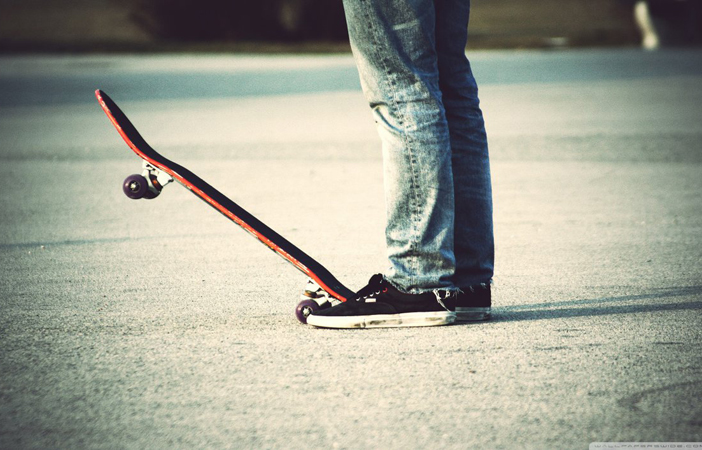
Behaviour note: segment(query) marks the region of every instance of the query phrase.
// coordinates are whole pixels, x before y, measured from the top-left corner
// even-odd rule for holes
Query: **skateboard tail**
[[[126,116],[104,92],[98,89],[95,94],[102,108],[117,131],[133,152],[150,164],[169,175],[200,198],[246,231],[309,277],[323,289],[338,300],[344,301],[354,293],[341,284],[325,269],[310,257],[276,233],[201,179],[185,169],[181,168],[188,178],[183,176],[171,167],[181,167],[164,158],[166,165],[145,152],[160,156],[156,151],[151,148],[141,136]],[[198,184],[205,186],[210,190],[210,195],[187,179],[197,180]],[[318,266],[314,271],[300,260],[306,259]],[[297,257],[273,240],[281,242],[301,256]],[[231,211],[235,205],[238,211],[238,215]],[[228,203],[229,207],[223,205],[224,200]],[[261,228],[268,233],[260,232]],[[270,239],[266,234],[275,237]],[[248,217],[248,221],[240,216]],[[213,196],[219,197],[219,202]],[[323,272],[323,276],[317,275]]]

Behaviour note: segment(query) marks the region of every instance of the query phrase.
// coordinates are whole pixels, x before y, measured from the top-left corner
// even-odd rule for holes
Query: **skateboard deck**
[[[127,117],[110,97],[103,91],[97,90],[95,94],[102,108],[123,139],[136,155],[143,159],[144,172],[140,175],[132,175],[126,179],[122,189],[129,198],[154,198],[160,194],[162,188],[172,180],[181,184],[195,195],[256,238],[262,243],[302,272],[318,287],[327,293],[329,297],[343,302],[354,293],[341,283],[322,265],[202,179],[184,167],[162,156],[147,143]],[[305,322],[308,314],[312,310],[327,306],[329,302],[320,299],[323,295],[313,295],[314,290],[307,289],[306,293],[309,300],[305,300],[299,304],[296,313],[299,320]]]

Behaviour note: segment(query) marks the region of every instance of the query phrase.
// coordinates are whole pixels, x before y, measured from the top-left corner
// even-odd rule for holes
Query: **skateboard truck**
[[[316,283],[313,279],[308,279],[305,289],[300,297],[301,301],[296,308],[296,316],[301,323],[306,323],[308,316],[313,312],[321,309],[325,309],[340,303],[342,302],[333,297]]]
[[[135,199],[142,199],[140,198],[152,199],[158,196],[163,188],[174,179],[169,175],[146,161],[143,161],[143,169],[142,174],[134,174],[127,177],[123,183],[123,191],[128,198]]]

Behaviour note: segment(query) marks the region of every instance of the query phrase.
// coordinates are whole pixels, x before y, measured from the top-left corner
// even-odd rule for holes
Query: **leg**
[[[383,146],[385,193],[387,216],[386,240],[390,268],[387,279],[404,292],[419,293],[439,288],[453,288],[452,278],[455,268],[453,248],[454,200],[450,139],[439,83],[435,36],[436,17],[433,0],[344,0],[351,43],[365,95],[373,111]]]
[[[479,106],[478,89],[465,53],[470,4],[467,0],[436,0],[436,42],[441,89],[450,135],[455,202],[455,236],[454,249],[456,261],[456,271],[453,280],[455,285],[463,289],[489,282],[493,276],[494,258],[494,249],[491,182],[487,140],[482,112]]]

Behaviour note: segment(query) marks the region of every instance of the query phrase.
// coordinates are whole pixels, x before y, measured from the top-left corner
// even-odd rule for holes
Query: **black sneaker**
[[[456,323],[465,322],[484,321],[490,319],[491,311],[491,288],[489,283],[484,283],[479,285],[461,289],[456,297],[455,301]]]
[[[444,301],[449,297],[449,292],[441,290],[419,294],[409,294],[400,292],[380,275],[375,275],[370,279],[369,284],[345,302],[331,308],[314,311],[307,319],[307,323],[316,327],[331,328],[370,328],[430,326],[447,325],[453,323],[456,317],[455,313],[447,308]]]

